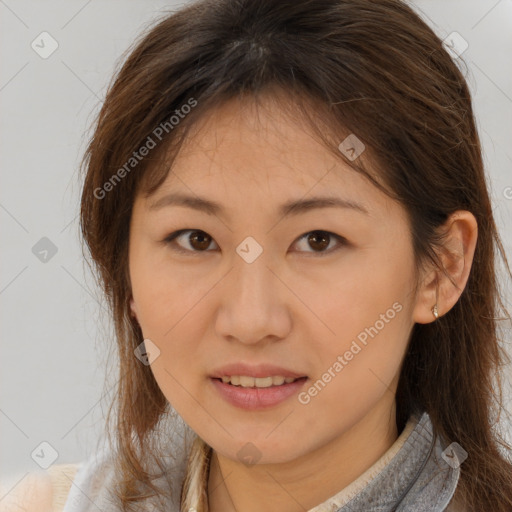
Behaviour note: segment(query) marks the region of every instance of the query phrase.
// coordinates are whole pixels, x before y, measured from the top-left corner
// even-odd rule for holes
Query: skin
[[[395,393],[401,365],[414,323],[432,322],[437,284],[439,316],[444,314],[457,302],[469,275],[477,237],[477,223],[471,212],[457,211],[445,223],[450,232],[441,258],[458,289],[433,268],[422,271],[418,294],[411,294],[415,277],[409,224],[405,210],[328,151],[270,100],[256,112],[251,103],[232,100],[202,119],[181,150],[165,182],[149,199],[140,194],[135,199],[130,229],[129,268],[132,287],[131,309],[143,332],[161,351],[150,367],[164,395],[192,429],[214,449],[208,484],[208,499],[211,512],[304,511],[318,505],[350,484],[388,450],[399,434],[395,419]],[[309,376],[304,391],[319,379],[365,328],[372,326],[396,302],[402,307],[318,394],[304,405],[295,396],[264,411],[245,411],[226,402],[213,387],[209,377],[212,370],[230,362],[273,363]],[[333,207],[312,210],[299,215],[284,217],[276,212],[284,201],[314,196],[343,197],[364,205],[369,214]],[[151,211],[148,206],[172,191],[200,196],[220,203],[226,210],[225,217],[174,205]],[[235,250],[248,235],[254,238],[264,250],[250,265]],[[246,466],[236,454],[248,441],[256,446],[260,457],[256,464]],[[347,243],[338,242],[334,236],[326,238],[326,249],[306,236],[317,229],[345,237]],[[188,231],[169,244],[162,240],[179,229],[202,230],[207,238],[203,244]],[[190,252],[181,254],[172,248],[179,247]]]

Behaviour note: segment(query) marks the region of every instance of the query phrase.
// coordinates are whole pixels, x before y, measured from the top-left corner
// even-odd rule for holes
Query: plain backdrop
[[[47,463],[55,450],[55,463],[79,462],[94,452],[110,395],[102,396],[106,359],[104,338],[108,332],[93,282],[84,265],[78,236],[79,180],[77,171],[92,121],[103,100],[106,87],[121,56],[136,37],[164,9],[171,9],[181,4],[154,0],[63,0],[59,1],[0,0],[0,41],[1,169],[0,206],[1,240],[0,293],[1,334],[0,429],[0,475],[39,470],[36,454],[44,452]],[[483,143],[495,214],[508,256],[512,260],[512,194],[506,195],[512,184],[512,69],[509,62],[512,51],[512,0],[422,0],[411,3],[443,40],[455,31],[469,44],[462,56],[469,67],[468,79],[473,95],[478,125]],[[45,36],[38,52],[51,50],[51,44],[58,44],[58,49],[45,59],[32,47]],[[510,289],[506,298],[510,309]]]

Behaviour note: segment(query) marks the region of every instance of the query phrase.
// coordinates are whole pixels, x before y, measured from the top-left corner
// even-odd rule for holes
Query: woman
[[[506,357],[500,344],[498,318],[507,314],[500,299],[494,259],[497,250],[506,259],[494,221],[468,87],[462,74],[433,31],[401,0],[303,0],[201,0],[163,19],[138,41],[110,87],[85,156],[81,230],[112,311],[120,364],[116,399],[107,419],[110,447],[79,468],[64,510],[285,511],[511,511],[512,479],[510,450],[494,427],[502,407],[499,369]]]

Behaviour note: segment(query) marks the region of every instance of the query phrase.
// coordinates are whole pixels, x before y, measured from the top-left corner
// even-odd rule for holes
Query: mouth
[[[287,386],[297,381],[303,381],[307,379],[307,376],[293,378],[295,377],[286,377],[277,375],[257,378],[249,376],[245,376],[224,376],[220,378],[214,378],[212,379],[235,387],[248,388],[263,388]]]
[[[297,377],[287,377],[276,375],[266,377],[234,376],[210,377],[213,387],[218,395],[226,401],[237,408],[256,411],[268,409],[278,405],[284,401],[289,400],[303,389],[308,378],[307,376]]]

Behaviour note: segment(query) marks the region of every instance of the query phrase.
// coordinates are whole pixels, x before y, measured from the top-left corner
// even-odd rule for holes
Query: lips
[[[302,390],[308,378],[303,377],[290,383],[262,388],[254,387],[246,387],[236,386],[229,383],[225,383],[220,379],[211,377],[210,382],[213,388],[220,397],[229,404],[240,409],[256,411],[268,409],[277,406],[283,402],[290,400]]]
[[[277,376],[282,376],[286,378],[292,378],[296,379],[308,376],[303,373],[300,373],[278,365],[263,363],[256,365],[251,365],[239,362],[225,365],[212,371],[210,375],[211,378],[220,379],[225,376],[246,376],[256,378],[261,378]]]
[[[240,362],[234,362],[215,369],[210,373],[209,378],[213,390],[229,404],[241,409],[257,411],[274,407],[285,401],[289,400],[301,390],[309,379],[306,374],[292,369],[270,363],[251,364]],[[239,384],[251,384],[251,380],[256,379],[265,380],[252,387],[231,384],[231,376]],[[284,377],[286,381],[274,386],[273,382],[275,377],[279,383]],[[268,385],[270,380],[272,376],[272,385]],[[286,382],[292,379],[296,379],[291,382]],[[260,384],[266,384],[263,388]]]

